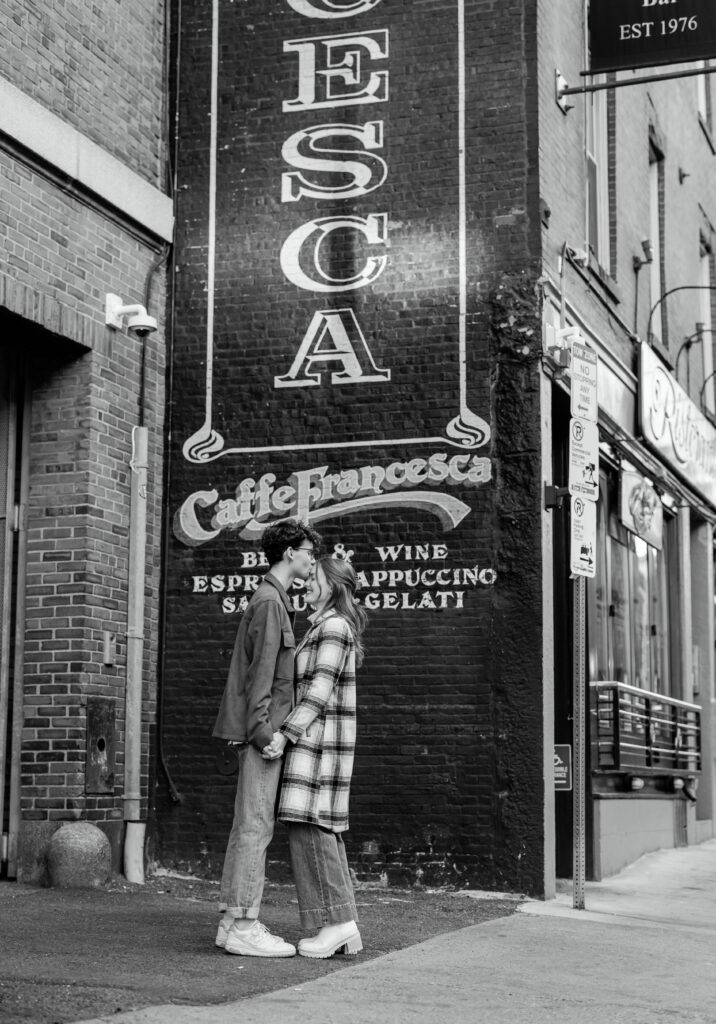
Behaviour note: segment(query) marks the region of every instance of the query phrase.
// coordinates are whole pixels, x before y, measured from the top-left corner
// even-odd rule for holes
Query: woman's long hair
[[[330,589],[331,593],[325,609],[333,609],[349,623],[353,634],[356,650],[356,662],[358,666],[363,662],[364,648],[362,641],[362,635],[367,623],[368,617],[361,605],[356,602],[355,596],[357,583],[355,571],[348,561],[330,556],[323,556],[316,562],[316,568],[320,565]]]

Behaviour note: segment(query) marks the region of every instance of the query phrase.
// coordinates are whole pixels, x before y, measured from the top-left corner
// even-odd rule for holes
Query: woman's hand
[[[264,759],[276,759],[282,756],[287,742],[287,737],[283,734],[279,732],[275,732],[272,739],[271,743],[265,746],[261,752]]]

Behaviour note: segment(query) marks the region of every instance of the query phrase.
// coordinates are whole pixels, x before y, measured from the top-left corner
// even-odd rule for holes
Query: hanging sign
[[[571,499],[570,534],[570,571],[573,575],[594,578],[596,574],[595,569],[595,559],[597,532],[596,525],[596,503],[574,495]]]
[[[583,419],[573,418],[570,421],[569,448],[569,469],[568,488],[570,495],[580,496],[592,501],[598,500],[599,482],[599,449],[598,428],[596,424]]]
[[[638,473],[623,470],[620,477],[620,519],[624,526],[652,546],[660,550],[663,545],[663,508],[661,500],[652,484]]]
[[[716,4],[711,0],[591,0],[589,22],[590,72],[595,73],[710,59],[716,57]]]

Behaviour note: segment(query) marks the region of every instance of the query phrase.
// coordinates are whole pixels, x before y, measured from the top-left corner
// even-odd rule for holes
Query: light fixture
[[[141,337],[157,331],[157,320],[148,314],[145,307],[139,303],[131,304],[124,304],[121,297],[112,293],[107,293],[105,305],[105,324],[117,330],[122,330],[124,318],[127,318],[127,329]]]
[[[572,262],[583,269],[587,268],[589,264],[589,254],[586,249],[569,247],[567,249],[567,254]]]
[[[641,242],[641,246],[644,254],[643,258],[636,255],[633,258],[633,266],[635,273],[638,273],[643,265],[653,263],[654,259],[654,253],[653,244],[649,238],[643,238]]]
[[[685,783],[684,779],[680,777],[676,776],[671,779],[673,791],[679,791],[684,789]]]
[[[643,790],[645,786],[645,782],[643,778],[636,776],[629,776],[627,780],[628,786],[632,791],[639,791]]]
[[[545,349],[558,371],[564,371],[570,366],[571,358],[571,347],[575,340],[582,340],[577,327],[566,327],[558,328],[551,324],[546,324],[544,333]]]

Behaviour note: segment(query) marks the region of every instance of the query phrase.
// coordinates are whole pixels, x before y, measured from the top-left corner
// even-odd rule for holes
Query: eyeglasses
[[[314,550],[313,546],[305,547],[306,546],[301,546],[294,550],[307,552],[312,558],[314,555]]]

